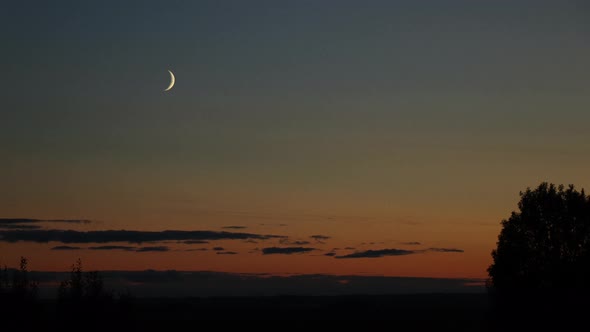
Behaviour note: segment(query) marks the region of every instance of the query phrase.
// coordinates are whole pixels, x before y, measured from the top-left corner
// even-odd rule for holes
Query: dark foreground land
[[[112,321],[124,321],[136,323],[159,320],[175,321],[194,320],[215,320],[220,321],[243,320],[388,320],[401,321],[412,324],[413,330],[428,331],[443,327],[451,328],[455,331],[500,331],[539,328],[547,328],[546,323],[558,324],[560,330],[566,327],[562,323],[584,320],[588,306],[587,302],[575,304],[579,312],[566,311],[558,313],[535,306],[531,307],[517,303],[498,309],[498,304],[485,294],[435,294],[389,295],[313,296],[224,297],[194,298],[136,298],[127,303],[111,303],[107,307],[79,306],[61,309],[54,300],[42,300],[37,303],[36,320],[49,320],[61,326],[63,322],[74,322],[83,320],[87,326],[106,324]],[[558,307],[563,307],[563,303],[556,303]],[[519,325],[512,323],[516,319]]]
[[[86,308],[76,307],[63,310],[52,300],[43,300],[39,302],[38,316],[43,320],[62,321],[74,318],[82,318],[87,322],[96,321],[100,323],[109,320],[145,321],[158,320],[180,321],[187,320],[360,320],[400,320],[411,321],[421,326],[442,325],[454,327],[463,327],[471,331],[485,330],[489,323],[490,305],[486,294],[426,294],[424,295],[393,295],[309,296],[224,297],[194,298],[136,298],[124,305],[113,304],[106,308],[90,307]]]
[[[489,311],[488,299],[486,295],[479,294],[443,295],[430,295],[356,296],[291,296],[257,297],[170,299],[148,299],[139,301],[136,306],[137,318],[146,319],[160,318],[169,319],[218,319],[227,320],[238,319],[257,320],[280,319],[296,320],[300,319],[323,320],[388,319],[419,320],[482,321],[488,317]]]

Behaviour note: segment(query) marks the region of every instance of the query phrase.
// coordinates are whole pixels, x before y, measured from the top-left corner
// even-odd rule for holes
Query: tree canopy
[[[567,186],[542,183],[536,188],[521,192],[517,211],[512,213],[509,219],[502,221],[502,229],[498,237],[497,248],[492,251],[493,262],[488,269],[490,286],[498,291],[515,290],[549,290],[588,289],[590,277],[590,197],[585,194],[583,189],[578,192],[573,185]]]

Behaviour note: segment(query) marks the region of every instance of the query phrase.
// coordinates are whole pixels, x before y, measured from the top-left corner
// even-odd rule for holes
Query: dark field
[[[463,294],[459,295],[404,295],[382,296],[328,296],[324,297],[304,296],[245,297],[175,299],[147,299],[137,302],[136,309],[137,318],[144,319],[218,319],[222,320],[241,319],[267,320],[272,319],[296,319],[331,320],[377,319],[430,320],[468,321],[481,322],[488,318],[490,308],[487,295],[483,294]]]
[[[586,301],[575,302],[576,310],[554,311],[556,307],[567,308],[562,302],[551,302],[550,308],[536,305],[529,300],[524,304],[516,302],[500,307],[485,294],[427,294],[403,295],[303,296],[231,297],[187,298],[136,298],[124,303],[116,302],[101,306],[83,304],[67,308],[61,307],[53,300],[42,300],[35,305],[35,309],[19,310],[17,314],[3,317],[3,322],[9,322],[11,317],[23,325],[43,322],[44,326],[83,326],[87,329],[120,326],[151,326],[149,322],[160,320],[174,322],[197,320],[229,321],[236,320],[286,320],[290,321],[309,320],[365,320],[370,321],[391,320],[420,331],[438,331],[442,328],[454,331],[468,331],[545,330],[553,326],[557,331],[585,322],[587,307]]]
[[[55,300],[42,300],[38,303],[37,316],[44,320],[65,320],[71,315],[90,321],[105,321],[111,319],[118,319],[138,321],[155,320],[312,320],[405,320],[423,324],[434,322],[445,325],[483,328],[488,325],[491,312],[487,294],[420,294],[422,295],[344,296],[290,296],[244,297],[178,298],[136,298],[125,304],[114,303],[102,308],[73,308],[69,310],[59,310]]]

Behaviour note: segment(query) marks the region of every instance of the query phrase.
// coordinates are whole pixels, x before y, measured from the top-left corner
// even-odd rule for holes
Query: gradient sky
[[[580,1],[431,1],[106,1],[84,2],[12,1],[0,7],[2,77],[0,87],[0,218],[88,219],[94,222],[82,224],[43,222],[45,229],[112,230],[197,230],[230,231],[289,236],[288,240],[219,240],[193,246],[171,242],[140,245],[170,247],[164,252],[138,252],[131,250],[49,250],[64,243],[0,242],[0,260],[15,266],[19,255],[26,255],[36,270],[65,270],[80,256],[91,269],[167,269],[262,273],[320,273],[426,277],[484,278],[502,221],[516,206],[519,191],[546,181],[590,188],[588,169],[590,158],[590,4]],[[408,250],[413,254],[373,258],[337,259],[333,256],[384,249]],[[318,250],[297,254],[262,254],[262,248],[307,247]],[[162,91],[168,84],[168,69],[176,73],[176,86],[169,92]],[[464,252],[438,252],[429,248],[456,248]],[[218,255],[215,246],[238,254]],[[325,235],[331,238],[318,243],[311,235]],[[222,229],[227,226],[246,226],[242,229]],[[68,245],[86,248],[96,244]]]

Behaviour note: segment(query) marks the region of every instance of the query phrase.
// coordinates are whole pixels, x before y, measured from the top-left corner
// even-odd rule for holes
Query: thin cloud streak
[[[209,242],[210,241],[200,240],[188,240],[184,241],[180,241],[180,243],[187,244],[208,244]]]
[[[98,246],[88,247],[89,250],[120,250],[131,251],[135,250],[135,247],[127,246],[122,246],[109,245],[105,246]]]
[[[287,238],[279,240],[279,243],[285,245],[293,245],[297,246],[308,245],[311,243],[309,241],[301,240],[290,240]]]
[[[461,249],[451,248],[429,248],[428,251],[438,252],[449,253],[455,252],[456,253],[462,253],[465,251]]]
[[[169,247],[165,246],[148,246],[144,247],[141,247],[134,250],[136,252],[166,252],[170,250]]]
[[[16,242],[20,241],[27,242],[47,243],[52,241],[64,243],[99,243],[120,242],[135,243],[165,241],[175,240],[180,241],[186,241],[229,240],[245,240],[249,239],[262,240],[277,238],[285,238],[285,236],[275,235],[268,235],[248,233],[238,233],[222,231],[189,231],[175,230],[153,231],[117,230],[86,231],[64,230],[52,230],[10,230],[0,231],[0,241],[9,242]]]
[[[24,224],[0,224],[0,229],[5,229],[24,230],[28,230],[41,229],[42,227],[38,225]]]
[[[263,255],[277,254],[281,254],[286,255],[304,253],[312,251],[317,250],[316,248],[302,247],[270,247],[266,248],[263,248],[262,251]]]
[[[56,247],[52,247],[51,250],[78,250],[82,249],[81,247],[69,246],[54,246]]]
[[[170,250],[169,247],[165,246],[152,246],[140,247],[124,246],[108,245],[106,246],[102,246],[88,247],[89,250],[118,250],[138,252],[165,252]]]
[[[222,252],[218,252],[215,254],[220,255],[236,255],[239,253],[232,251],[224,251]]]
[[[83,224],[87,224],[93,222],[92,220],[82,219],[42,219],[20,218],[0,218],[0,225],[19,224],[43,223],[49,222],[54,223],[64,223]]]
[[[395,248],[391,249],[386,249],[372,250],[360,251],[345,255],[335,256],[335,258],[340,259],[368,258],[379,258],[389,256],[400,256],[416,254],[421,254],[429,252],[452,253],[462,253],[465,251],[461,249],[451,248],[431,248],[420,250],[412,250],[398,249]]]
[[[340,256],[335,256],[335,258],[340,259],[363,258],[378,258],[388,256],[400,256],[414,254],[417,252],[411,250],[397,249],[382,249],[380,250],[370,250],[362,251]]]

